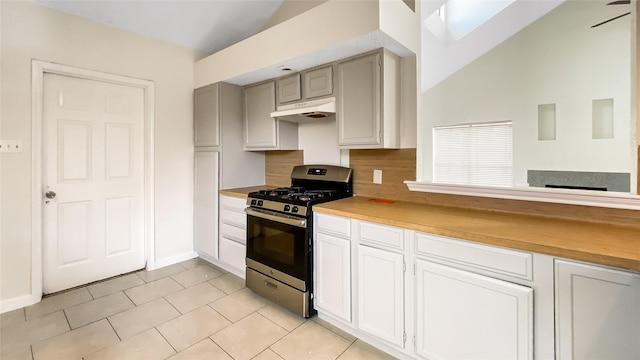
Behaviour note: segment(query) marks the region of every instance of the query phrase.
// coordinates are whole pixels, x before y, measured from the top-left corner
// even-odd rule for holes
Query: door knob
[[[48,199],[54,199],[56,197],[56,193],[52,191],[48,191],[45,193],[45,197]]]

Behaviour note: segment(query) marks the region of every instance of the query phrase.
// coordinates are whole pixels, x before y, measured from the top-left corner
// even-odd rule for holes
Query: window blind
[[[434,161],[434,182],[441,183],[500,186],[512,186],[512,122],[496,122],[494,123],[471,124],[437,127],[433,127]]]

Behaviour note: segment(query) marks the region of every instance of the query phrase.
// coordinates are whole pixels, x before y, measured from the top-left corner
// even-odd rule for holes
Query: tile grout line
[[[235,360],[235,358],[229,353],[219,344],[213,339],[210,337],[216,334],[218,332],[224,330],[222,329],[210,335],[207,338],[211,341],[217,346],[226,354],[230,357],[230,358]]]
[[[177,351],[177,350],[171,343],[157,327],[163,324],[160,324],[153,327],[153,328],[169,345],[175,352],[176,353],[171,355],[171,356],[181,353]],[[196,345],[194,344],[189,347]],[[189,348],[188,346],[187,349]],[[169,319],[168,321],[170,321]]]

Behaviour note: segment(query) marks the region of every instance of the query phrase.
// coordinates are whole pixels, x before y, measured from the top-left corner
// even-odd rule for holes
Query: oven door
[[[310,242],[310,233],[307,228],[307,221],[303,218],[298,218],[260,209],[245,208],[247,215],[247,266],[252,267],[260,267],[253,269],[275,277],[274,273],[267,270],[264,266],[300,280],[303,284],[309,281]],[[299,289],[305,291],[308,289]],[[296,287],[294,284],[289,284]]]

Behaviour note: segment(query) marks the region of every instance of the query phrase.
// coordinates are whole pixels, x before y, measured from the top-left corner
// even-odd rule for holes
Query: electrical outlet
[[[22,141],[16,140],[0,140],[0,153],[21,153],[23,152],[22,145]]]
[[[373,183],[376,184],[382,184],[382,170],[378,170],[376,169],[374,170],[373,171]]]

